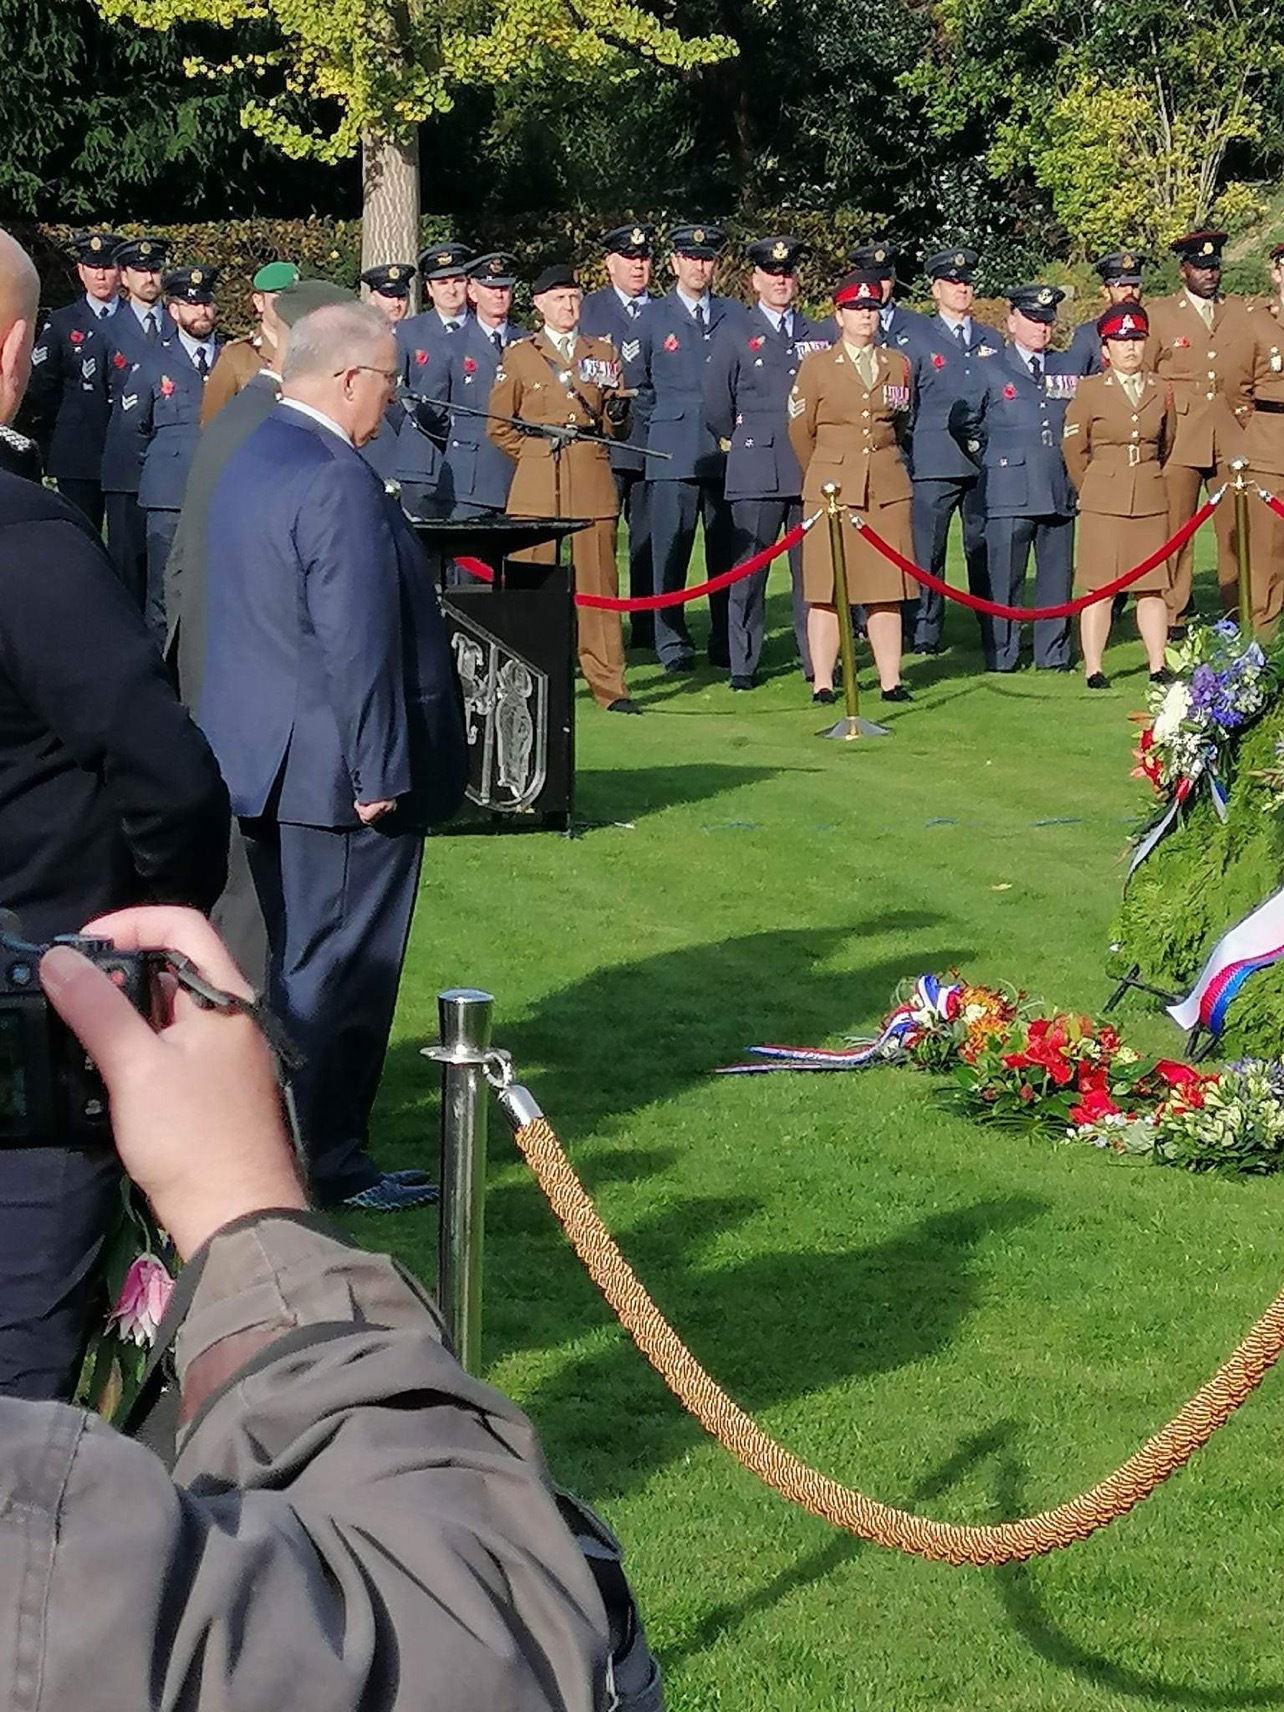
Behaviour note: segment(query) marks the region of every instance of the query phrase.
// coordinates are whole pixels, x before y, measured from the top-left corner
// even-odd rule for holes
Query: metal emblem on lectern
[[[481,807],[500,812],[523,812],[539,797],[547,779],[548,675],[477,623],[474,618],[455,607],[452,615],[456,626],[452,644],[464,696],[465,733],[470,755],[469,799]]]

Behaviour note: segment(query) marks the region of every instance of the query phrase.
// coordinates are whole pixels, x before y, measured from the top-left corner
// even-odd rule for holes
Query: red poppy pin
[[[85,335],[83,331],[78,329],[72,329],[69,334],[70,343],[77,346],[84,342]]]
[[[117,370],[124,369],[127,365],[127,358],[119,351],[114,354],[113,361],[113,365]]]
[[[1003,389],[1003,397],[1007,400],[1014,400],[1017,396],[1017,391],[1015,387],[1012,383],[1006,383]]]
[[[765,337],[761,335],[754,335],[748,341],[750,350],[756,351],[761,349],[765,342]]]
[[[671,333],[663,340],[663,348],[667,351],[671,352],[679,349],[679,340],[675,334]]]
[[[933,353],[932,360],[933,367],[939,370],[945,368],[946,360],[940,353]]]
[[[1189,348],[1190,344],[1190,340],[1186,337],[1178,336],[1173,340],[1174,348],[1182,349]]]
[[[477,369],[477,364],[474,358],[467,356],[463,360],[462,367],[465,374],[470,375],[474,374]]]
[[[416,364],[421,366],[427,363],[429,359],[427,351],[422,349],[417,349],[414,353],[414,360]]]
[[[163,396],[168,398],[173,395],[175,388],[175,384],[171,377],[167,375],[163,375],[160,384],[160,391]]]

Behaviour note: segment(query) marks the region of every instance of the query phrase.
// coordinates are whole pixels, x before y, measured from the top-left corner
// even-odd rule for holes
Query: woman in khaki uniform
[[[1171,387],[1145,367],[1148,315],[1139,304],[1124,303],[1107,310],[1097,322],[1107,368],[1100,374],[1080,379],[1065,418],[1062,447],[1068,473],[1079,495],[1077,586],[1083,593],[1101,588],[1152,555],[1169,537],[1169,494],[1162,471],[1177,430]],[[1163,655],[1168,633],[1168,606],[1175,570],[1171,556],[1129,588],[1136,601],[1136,624],[1145,648],[1152,683],[1167,682]],[[1112,602],[1104,599],[1084,609],[1080,621],[1080,637],[1088,689],[1097,690],[1109,687],[1101,666],[1111,627]]]
[[[1269,304],[1250,306],[1254,337],[1251,381],[1253,408],[1245,423],[1243,454],[1248,462],[1247,479],[1279,497],[1284,497],[1284,243],[1271,250],[1271,276],[1275,295]],[[1273,635],[1284,608],[1284,522],[1267,505],[1258,502],[1250,504],[1249,535],[1253,625],[1257,636]],[[1221,588],[1224,607],[1233,614],[1237,606],[1237,585],[1231,582]]]
[[[859,271],[847,277],[833,295],[840,340],[831,348],[804,358],[788,402],[790,441],[804,471],[803,504],[807,514],[824,508],[823,486],[839,483],[841,506],[865,517],[880,536],[907,558],[912,557],[910,476],[898,442],[910,405],[910,365],[902,353],[875,346],[882,302],[881,277]],[[916,595],[915,586],[853,529],[844,529],[849,601],[863,605],[883,700],[904,701],[911,697],[900,681],[902,601]],[[809,531],[803,546],[803,592],[808,610],[808,640],[814,672],[814,702],[833,702],[833,676],[838,653],[838,623],[828,531],[820,523]]]
[[[609,339],[584,337],[578,330],[582,294],[572,268],[555,266],[546,270],[532,285],[533,300],[545,324],[538,335],[508,346],[491,392],[489,410],[497,417],[517,417],[534,424],[573,428],[614,439],[627,438],[629,402],[619,394],[619,359]],[[542,434],[528,434],[508,421],[492,420],[487,425],[488,438],[516,463],[507,508],[511,516],[590,519],[590,526],[570,536],[575,592],[614,597],[618,594],[615,541],[619,504],[607,446],[589,441],[568,441],[554,457],[554,440]],[[640,714],[626,687],[620,613],[592,608],[577,608],[579,667],[598,705],[612,712]],[[535,562],[551,562],[554,550],[550,545],[513,556]]]

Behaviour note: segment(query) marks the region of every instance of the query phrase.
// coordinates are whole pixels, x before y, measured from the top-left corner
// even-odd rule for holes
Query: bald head
[[[10,423],[16,414],[28,381],[35,319],[39,298],[39,278],[33,263],[25,251],[7,231],[0,229],[0,424]]]

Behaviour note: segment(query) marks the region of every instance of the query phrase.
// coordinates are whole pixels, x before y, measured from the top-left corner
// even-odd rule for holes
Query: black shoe
[[[812,699],[813,704],[832,705],[836,700],[835,690],[828,688],[822,688],[813,692]]]
[[[913,699],[911,694],[904,684],[898,684],[889,690],[881,690],[880,695],[882,700],[888,702],[906,702]]]
[[[934,643],[927,643],[915,644],[912,649],[912,653],[917,656],[932,656],[941,654],[944,650],[944,645],[939,642]]]
[[[666,675],[672,676],[687,675],[693,673],[696,669],[694,657],[686,656],[665,663],[664,668]]]
[[[1181,642],[1187,639],[1188,631],[1187,625],[1184,621],[1170,625],[1168,634],[1169,640],[1173,642]]]
[[[1086,688],[1090,690],[1104,690],[1109,688],[1109,680],[1102,672],[1096,672],[1086,677]]]
[[[756,678],[751,675],[732,675],[729,680],[729,688],[733,691],[750,691],[756,687]]]
[[[643,709],[629,697],[623,697],[614,700],[608,704],[605,711],[612,713],[638,715],[642,715]]]
[[[1163,686],[1169,685],[1175,680],[1172,673],[1168,668],[1164,667],[1149,674],[1149,680],[1151,684]]]
[[[655,646],[654,633],[632,631],[625,645],[627,651],[653,653]]]

